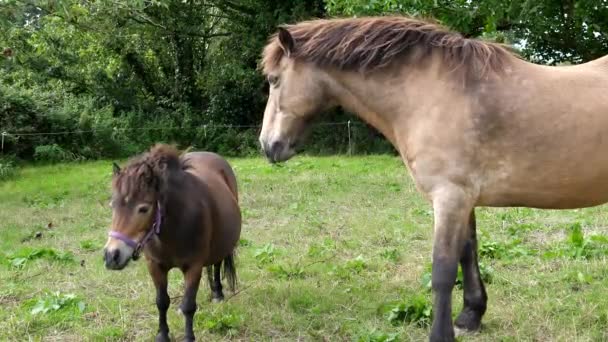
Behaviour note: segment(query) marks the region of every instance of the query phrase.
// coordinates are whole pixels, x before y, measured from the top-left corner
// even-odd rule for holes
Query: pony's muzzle
[[[113,270],[121,270],[125,268],[131,258],[133,251],[130,247],[124,245],[121,241],[104,248],[104,262],[106,269]]]
[[[110,251],[106,249],[105,251],[104,249],[104,259],[106,268],[111,269],[115,269],[118,264],[119,264],[120,258],[120,251],[119,249],[115,249]]]

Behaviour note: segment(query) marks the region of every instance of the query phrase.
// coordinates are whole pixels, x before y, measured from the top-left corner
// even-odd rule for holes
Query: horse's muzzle
[[[277,140],[270,143],[266,142],[262,142],[262,148],[266,156],[270,163],[274,163],[281,162],[285,161],[292,157],[294,153],[292,147],[285,143],[279,140]]]

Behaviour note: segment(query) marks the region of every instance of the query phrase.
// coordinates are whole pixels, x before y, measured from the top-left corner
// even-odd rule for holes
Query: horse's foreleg
[[[472,211],[469,220],[468,230],[469,238],[465,244],[461,260],[460,261],[463,272],[464,290],[464,305],[462,310],[455,322],[455,326],[466,331],[475,331],[479,329],[481,325],[481,319],[486,310],[487,304],[487,295],[480,275],[477,252],[476,226],[474,210]]]
[[[466,192],[458,187],[449,187],[436,192],[433,197],[434,221],[434,234],[432,276],[432,287],[434,295],[434,317],[431,331],[430,340],[434,342],[441,341],[454,341],[455,338],[451,315],[451,295],[456,279],[459,261],[461,257],[466,238],[467,226],[469,215],[472,209],[472,202]]]
[[[169,341],[169,328],[167,322],[167,312],[170,305],[170,299],[166,289],[168,284],[167,279],[168,268],[158,263],[148,260],[147,264],[149,272],[153,280],[156,290],[156,303],[159,314],[159,326],[158,333],[156,337],[156,342],[162,342]]]
[[[203,268],[202,266],[194,266],[194,265],[185,269],[182,269],[185,279],[185,291],[182,303],[180,307],[182,313],[184,314],[186,323],[185,326],[185,341],[194,341],[195,339],[193,328],[193,318],[197,308],[196,299]]]

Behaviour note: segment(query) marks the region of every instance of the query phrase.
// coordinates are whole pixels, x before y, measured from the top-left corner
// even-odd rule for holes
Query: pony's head
[[[104,249],[104,257],[106,268],[119,270],[124,268],[130,260],[138,258],[140,250],[148,239],[152,237],[152,230],[160,228],[162,212],[166,206],[166,197],[169,177],[171,172],[180,168],[179,152],[174,148],[166,145],[156,145],[147,152],[131,161],[121,171],[120,166],[113,164],[112,197],[110,204],[112,209],[112,221],[110,235]]]

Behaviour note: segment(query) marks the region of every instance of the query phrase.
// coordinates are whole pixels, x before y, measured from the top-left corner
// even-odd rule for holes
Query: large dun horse
[[[121,270],[133,259],[137,259],[142,250],[145,255],[149,272],[156,288],[156,302],[159,313],[159,329],[156,341],[169,341],[169,329],[167,323],[167,312],[170,302],[167,290],[169,269],[178,268],[183,272],[185,280],[185,294],[180,308],[185,317],[185,341],[194,341],[192,322],[197,307],[196,298],[203,267],[207,267],[209,281],[214,302],[223,299],[220,271],[222,263],[230,288],[234,290],[236,275],[234,264],[234,251],[240,235],[241,217],[238,201],[236,177],[230,165],[220,156],[207,152],[191,152],[180,156],[175,148],[164,145],[156,145],[148,152],[134,159],[122,171],[115,163],[112,187],[112,227],[104,251],[105,264],[108,269]]]
[[[553,67],[536,65],[522,60],[500,45],[467,38],[432,23],[401,17],[379,17],[373,18],[314,20],[284,27],[271,37],[263,53],[262,67],[271,86],[259,142],[270,162],[285,161],[292,156],[301,134],[316,113],[335,106],[342,106],[379,130],[395,147],[408,167],[418,189],[432,204],[434,211],[434,232],[432,278],[434,297],[434,317],[430,335],[430,341],[453,341],[455,336],[451,314],[451,295],[460,262],[464,276],[464,307],[454,323],[457,328],[473,332],[479,328],[486,309],[487,296],[479,273],[474,208],[478,206],[507,207],[515,206],[554,209],[581,208],[608,202],[608,56],[577,66]]]

